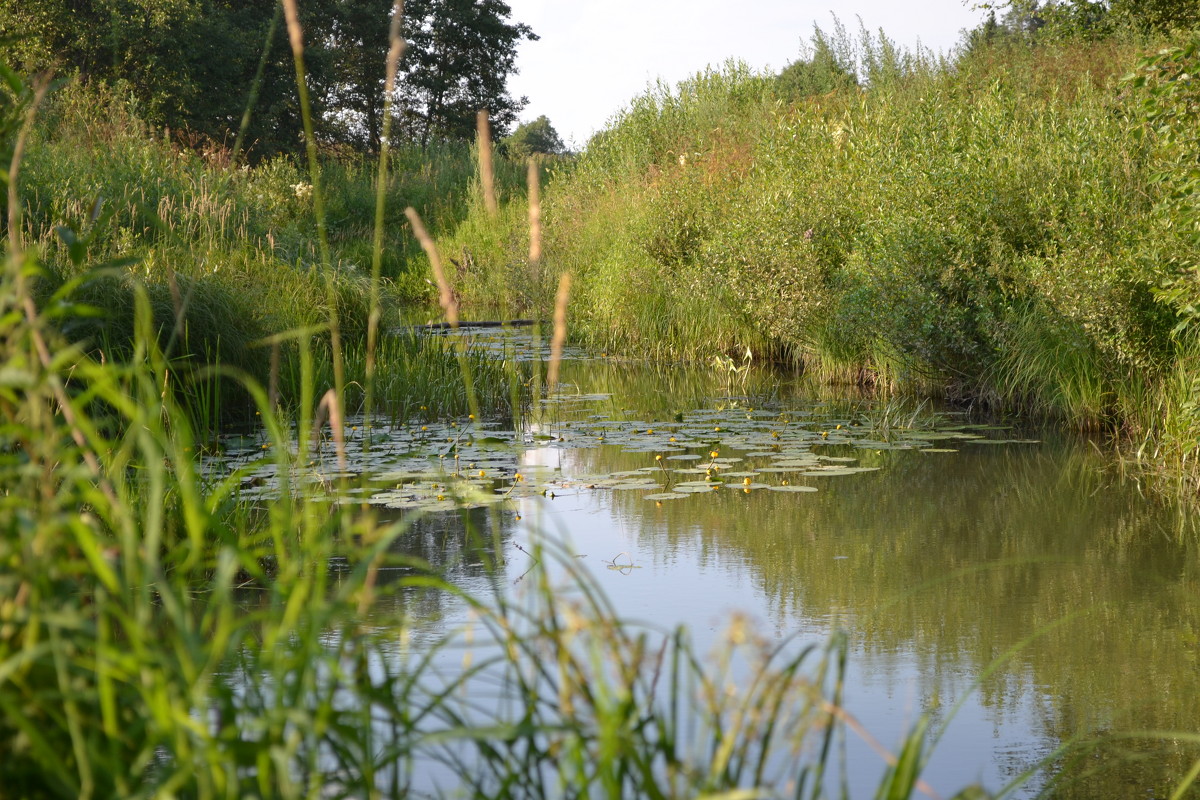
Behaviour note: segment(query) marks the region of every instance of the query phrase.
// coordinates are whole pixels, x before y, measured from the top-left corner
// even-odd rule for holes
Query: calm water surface
[[[943,731],[924,776],[945,797],[975,781],[996,792],[1070,742],[1133,731],[1197,731],[1200,709],[1200,564],[1193,519],[1118,477],[1109,458],[1087,441],[1031,431],[967,428],[971,435],[1010,443],[894,435],[905,449],[876,448],[856,424],[883,411],[862,400],[831,399],[810,385],[710,370],[664,370],[593,358],[564,364],[565,399],[546,408],[536,434],[504,459],[549,495],[527,492],[499,506],[468,512],[482,529],[498,531],[507,580],[518,582],[540,537],[554,537],[591,573],[623,616],[663,627],[687,624],[703,652],[718,645],[732,614],[749,615],[765,635],[821,642],[836,628],[847,631],[851,645],[847,704],[871,735],[893,749],[920,715],[930,713]],[[1055,789],[1055,797],[1166,797],[1200,752],[1172,739],[1118,739],[1056,764],[1073,779]],[[805,430],[806,446],[786,445],[819,457],[828,475],[769,472],[726,480],[727,488],[659,502],[644,497],[698,476],[665,472],[654,455],[721,452],[722,472],[751,472],[786,458],[764,443],[774,430],[788,435]],[[463,584],[483,586],[485,554],[463,544],[461,517],[446,512],[422,519],[397,545],[444,566]],[[849,733],[845,749],[853,797],[872,796],[883,764],[860,738]],[[444,598],[419,611],[437,628],[461,621],[463,610]],[[816,492],[741,491],[744,480],[776,486],[787,478]],[[697,433],[740,415],[746,420],[740,433],[713,430],[710,444]],[[1032,797],[1045,783],[1043,772],[1015,794]],[[666,488],[605,488],[648,478]],[[707,457],[671,460],[672,468],[709,464]],[[666,451],[662,436],[669,432],[682,438]],[[874,469],[837,475],[838,466]]]

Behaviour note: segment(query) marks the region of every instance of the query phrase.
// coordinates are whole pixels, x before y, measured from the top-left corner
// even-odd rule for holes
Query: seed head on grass
[[[458,314],[458,304],[448,281],[435,243],[427,231],[415,209],[408,207],[405,212],[415,235],[429,259],[439,291],[439,301],[448,322],[452,328],[457,328],[459,319]]]

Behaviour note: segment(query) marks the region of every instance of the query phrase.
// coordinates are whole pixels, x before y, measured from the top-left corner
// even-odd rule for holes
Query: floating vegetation
[[[361,420],[348,420],[344,440],[348,468],[338,469],[334,441],[317,442],[307,468],[292,467],[287,481],[280,481],[278,456],[263,448],[267,440],[245,435],[227,438],[224,452],[207,458],[206,469],[217,478],[235,471],[243,497],[270,499],[286,484],[294,491],[336,493],[338,501],[412,511],[433,512],[479,507],[540,496],[549,498],[582,492],[640,492],[645,499],[658,502],[691,498],[725,487],[749,494],[759,490],[796,494],[816,492],[823,479],[849,478],[881,470],[890,464],[887,451],[951,453],[968,444],[1037,444],[1034,439],[988,437],[1009,430],[995,425],[968,425],[954,418],[929,430],[902,429],[881,440],[879,430],[844,419],[829,407],[753,409],[736,404],[678,413],[666,420],[640,418],[644,411],[597,411],[615,403],[609,394],[564,394],[544,402],[542,419],[523,431],[471,419],[365,426]],[[573,474],[556,452],[598,448],[645,459],[643,466],[604,473]],[[507,348],[512,348],[512,337],[496,337]]]

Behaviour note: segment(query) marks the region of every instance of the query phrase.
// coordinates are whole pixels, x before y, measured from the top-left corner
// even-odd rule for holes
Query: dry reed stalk
[[[571,280],[571,273],[563,273],[560,279],[556,297],[553,324],[550,361],[547,374],[547,385],[552,391],[558,380],[559,368],[566,339],[566,313],[570,290]]]
[[[494,218],[498,217],[498,206],[496,197],[492,153],[492,147],[487,110],[480,110],[477,114],[477,124],[480,171],[485,207],[489,217]]]
[[[296,0],[282,0],[289,39],[294,58],[301,59],[303,54],[302,29],[300,24]]]
[[[404,6],[403,0],[395,0],[389,28],[389,49],[386,61],[385,92],[385,104],[390,103],[390,99],[394,91],[399,62],[405,48],[406,43],[402,35],[402,25]]]
[[[534,280],[536,286],[538,275],[538,269],[542,256],[542,229],[540,195],[540,183],[538,162],[534,158],[530,158],[528,162],[527,176],[529,213],[530,239],[529,259]]]
[[[268,382],[268,405],[271,410],[277,410],[279,406],[279,396],[280,350],[280,342],[277,340],[271,342],[271,349]]]
[[[332,262],[327,229],[327,222],[321,185],[317,146],[303,55],[302,33],[296,0],[282,0],[295,68],[297,89],[304,129],[304,134],[312,192],[313,211],[317,227],[320,262],[325,273],[328,301],[329,329],[335,390],[340,393],[345,387],[344,368],[337,298],[331,275]]]
[[[338,393],[333,389],[329,389],[323,396],[319,404],[317,414],[313,421],[311,438],[314,448],[318,444],[320,428],[328,420],[334,439],[339,469],[344,472],[348,465],[345,446],[344,429],[344,420],[341,409]]]
[[[408,207],[405,212],[415,235],[429,259],[439,291],[439,302],[444,311],[447,321],[453,329],[458,327],[458,305],[445,274],[435,243],[426,230],[418,214],[414,208]]]
[[[383,123],[380,140],[380,157],[377,171],[376,202],[372,249],[372,265],[368,322],[366,362],[366,386],[365,411],[366,423],[369,427],[374,395],[374,382],[379,322],[381,318],[381,302],[380,287],[382,268],[383,240],[388,172],[387,167],[389,148],[391,108],[399,62],[404,51],[406,43],[402,35],[403,0],[395,0],[389,28],[389,46],[385,66],[384,107]]]

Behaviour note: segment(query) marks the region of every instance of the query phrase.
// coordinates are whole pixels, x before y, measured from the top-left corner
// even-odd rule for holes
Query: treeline
[[[574,273],[573,329],[600,347],[664,357],[753,352],[758,358],[784,358],[837,380],[863,381],[1062,417],[1077,426],[1122,429],[1144,456],[1184,463],[1192,457],[1200,431],[1200,372],[1193,320],[1200,306],[1196,276],[1200,147],[1197,142],[1197,36],[1170,26],[1195,19],[1194,4],[1173,4],[1176,16],[1134,17],[1117,7],[1073,3],[1038,7],[1035,26],[1015,7],[972,32],[949,58],[904,51],[879,34],[818,33],[805,57],[780,75],[758,74],[734,64],[641,95],[548,189],[543,208],[546,236],[543,274]],[[449,252],[493,253],[463,285],[467,300],[485,302],[530,273],[519,266],[526,236],[520,214],[513,214],[505,245],[496,234],[446,239]],[[1091,8],[1095,24],[1069,26],[1064,20]]]
[[[243,128],[246,147],[256,159],[299,150],[301,126],[295,71],[279,0],[0,0],[0,38],[8,65],[26,74],[52,68],[56,74],[118,85],[138,101],[141,116],[157,127],[170,127],[195,145],[210,140],[229,147]],[[471,139],[477,111],[487,109],[497,134],[510,132],[526,99],[509,95],[506,81],[514,71],[517,44],[536,37],[528,25],[512,20],[510,7],[500,0],[409,0],[403,3],[403,33],[406,43],[394,104],[393,136],[425,146],[435,141]],[[378,150],[383,126],[385,65],[393,0],[307,0],[298,5],[304,35],[307,81],[320,139],[327,144]]]

